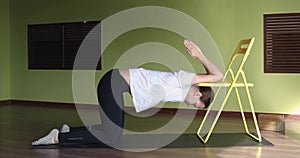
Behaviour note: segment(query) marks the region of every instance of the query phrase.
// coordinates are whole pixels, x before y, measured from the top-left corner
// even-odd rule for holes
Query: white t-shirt
[[[161,102],[183,102],[189,90],[192,85],[192,80],[196,73],[187,72],[182,70],[174,72],[165,72],[150,70],[146,70],[142,68],[138,69],[129,69],[130,77],[130,87],[136,112],[140,112],[155,106]]]

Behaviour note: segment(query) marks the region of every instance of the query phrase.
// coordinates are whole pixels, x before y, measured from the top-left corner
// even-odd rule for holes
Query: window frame
[[[27,30],[28,35],[27,39],[28,53],[28,70],[71,70],[75,69],[86,70],[90,70],[93,69],[87,66],[81,66],[73,69],[73,66],[77,52],[82,42],[93,28],[102,22],[100,20],[98,21],[69,22],[59,23],[31,24],[28,25]],[[99,43],[99,53],[101,53],[101,39],[100,35],[101,27],[99,30],[99,35],[94,35],[98,38],[92,38],[93,42]],[[101,70],[101,56],[97,65],[96,70]],[[52,28],[54,33],[58,33],[54,36],[50,37],[52,32],[46,29]],[[67,38],[68,34],[70,34],[71,38]],[[54,40],[50,42],[49,40]]]

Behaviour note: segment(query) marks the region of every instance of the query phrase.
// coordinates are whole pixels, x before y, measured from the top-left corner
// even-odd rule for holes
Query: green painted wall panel
[[[48,23],[91,20],[100,20],[120,11],[130,8],[140,6],[150,6],[148,5],[169,7],[180,11],[194,18],[202,24],[210,33],[214,39],[224,59],[224,63],[228,63],[231,55],[238,41],[243,38],[255,37],[256,40],[249,58],[245,66],[245,70],[248,76],[248,80],[255,83],[255,87],[251,89],[255,109],[260,112],[281,113],[293,113],[300,105],[300,86],[299,82],[300,78],[299,74],[263,74],[263,14],[268,13],[300,12],[300,1],[290,0],[274,0],[271,2],[267,0],[255,0],[251,1],[241,0],[189,0],[185,1],[177,0],[166,0],[162,1],[152,0],[145,0],[141,1],[131,0],[91,0],[87,1],[79,0],[56,0],[50,1],[30,0],[24,1],[10,0],[10,19],[11,73],[11,98],[29,100],[61,102],[73,102],[72,89],[72,71],[51,71],[27,70],[27,25],[37,23]],[[169,44],[184,53],[184,48],[181,44],[182,37],[174,33],[162,30],[154,29],[139,29],[128,32],[117,39],[107,48],[106,52],[115,52],[103,54],[103,71],[96,72],[96,80],[100,79],[104,72],[113,67],[113,65],[122,53],[132,47],[143,42],[161,42]],[[232,97],[229,101],[229,105],[225,110],[232,111],[237,111],[236,100]],[[197,62],[191,60],[192,65],[197,67]],[[170,104],[165,105],[171,107],[176,105]],[[199,67],[195,70],[202,70]],[[172,57],[168,57],[173,61]]]
[[[0,3],[0,20],[1,18],[0,25],[0,100],[8,100],[10,97],[10,84],[9,59],[9,0],[1,0]]]

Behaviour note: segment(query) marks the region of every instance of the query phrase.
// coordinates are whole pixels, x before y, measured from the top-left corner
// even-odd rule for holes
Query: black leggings
[[[117,142],[119,138],[122,134],[122,130],[124,126],[124,113],[123,109],[124,107],[123,92],[129,92],[130,90],[129,86],[122,76],[120,75],[119,70],[115,69],[111,70],[104,75],[100,81],[97,88],[98,100],[100,107],[101,125],[88,126],[84,127],[76,127],[70,128],[70,132],[66,133],[59,133],[59,143],[71,143],[73,142],[78,143],[102,143],[106,141],[113,143]],[[101,138],[101,141],[98,139]]]

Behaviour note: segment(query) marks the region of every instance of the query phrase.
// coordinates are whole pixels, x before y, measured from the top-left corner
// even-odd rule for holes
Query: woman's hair
[[[205,105],[205,109],[209,106],[214,99],[214,93],[211,87],[200,87],[199,85],[199,90],[202,94],[202,95],[200,99]]]

